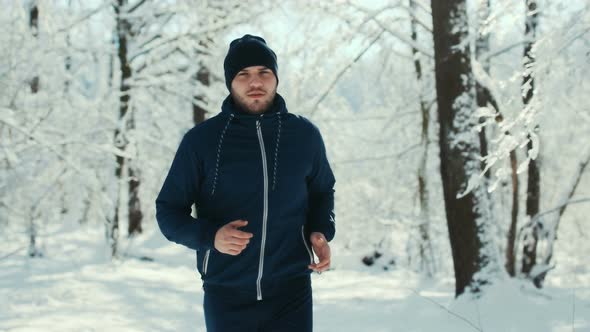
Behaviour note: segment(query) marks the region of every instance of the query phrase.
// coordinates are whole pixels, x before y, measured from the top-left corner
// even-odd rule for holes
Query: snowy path
[[[127,261],[121,265],[103,264],[86,265],[76,270],[52,270],[46,261],[36,260],[30,264],[2,263],[0,277],[0,331],[203,331],[202,294],[197,277],[192,269],[184,266],[172,267],[154,262]],[[466,322],[448,313],[432,301],[448,307],[485,331],[572,331],[572,294],[565,291],[554,290],[550,295],[524,295],[520,290],[506,285],[481,301],[476,308],[472,302],[452,301],[451,287],[445,290],[433,286],[420,291],[420,296],[414,292],[415,281],[404,279],[402,273],[389,273],[371,274],[353,271],[331,271],[320,276],[314,276],[315,331],[478,331]],[[590,331],[590,291],[586,289],[576,293],[576,331]],[[481,323],[478,323],[477,310],[479,310]]]
[[[0,260],[0,331],[205,331],[202,309],[202,293],[198,276],[192,267],[193,257],[191,252],[174,245],[157,246],[151,248],[145,242],[141,248],[156,260],[151,263],[132,258],[116,263],[106,262],[91,250],[83,238],[73,238],[54,243],[50,250],[55,255],[33,260],[22,257],[24,253]],[[550,287],[540,292],[510,281],[497,284],[478,303],[464,299],[453,301],[453,280],[422,281],[414,274],[402,271],[380,272],[364,271],[336,266],[336,270],[313,276],[315,332],[442,331],[464,332],[477,331],[590,331],[590,287],[574,289]],[[463,318],[458,317],[448,312],[445,307]],[[103,245],[97,240],[96,249]]]

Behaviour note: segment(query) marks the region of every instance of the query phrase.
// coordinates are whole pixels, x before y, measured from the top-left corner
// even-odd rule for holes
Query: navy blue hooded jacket
[[[166,238],[196,251],[197,266],[205,291],[209,286],[238,291],[260,299],[298,277],[309,277],[311,271],[307,266],[314,261],[308,236],[313,232],[322,232],[329,242],[335,235],[334,210],[334,176],[327,159],[324,143],[318,128],[305,118],[288,112],[283,98],[277,94],[271,109],[260,115],[247,114],[236,107],[230,95],[225,99],[219,114],[197,125],[184,135],[166,179],[156,200],[157,218],[160,229]],[[221,226],[238,219],[248,220],[248,225],[239,229],[254,235],[245,249],[237,256],[224,254],[214,249],[214,236]],[[191,217],[191,205],[196,204],[197,218]]]

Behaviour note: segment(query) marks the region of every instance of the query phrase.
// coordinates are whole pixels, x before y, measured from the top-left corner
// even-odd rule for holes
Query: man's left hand
[[[318,232],[314,232],[310,234],[310,239],[312,246],[314,252],[319,259],[319,263],[310,264],[308,267],[316,272],[320,273],[325,271],[330,268],[330,263],[331,255],[330,248],[328,242],[322,233]]]

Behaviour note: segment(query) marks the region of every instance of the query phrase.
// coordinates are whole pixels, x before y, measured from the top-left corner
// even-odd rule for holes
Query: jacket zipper
[[[306,241],[304,234],[304,226],[302,226],[301,229],[301,233],[303,241],[310,258],[310,263],[313,264],[314,262],[313,254],[312,253]]]
[[[203,269],[203,274],[206,275],[207,273],[209,259],[210,253],[210,249],[208,249],[205,254],[205,256],[203,262],[202,271]]]
[[[261,129],[260,120],[257,120],[256,125],[261,152],[263,169],[264,187],[263,219],[262,238],[260,254],[259,267],[257,282],[257,300],[262,300],[261,279],[263,274],[264,254],[265,246],[268,211],[268,176],[267,167],[266,156],[262,134]]]

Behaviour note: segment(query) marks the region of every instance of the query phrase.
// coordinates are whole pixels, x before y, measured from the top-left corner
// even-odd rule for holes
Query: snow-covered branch
[[[384,32],[383,28],[364,49],[362,49],[354,59],[344,66],[332,80],[325,90],[321,93],[317,99],[313,104],[308,112],[311,118],[317,110],[319,105],[326,97],[335,86],[336,84],[348,69],[358,61],[362,56],[364,54],[377,42]]]

